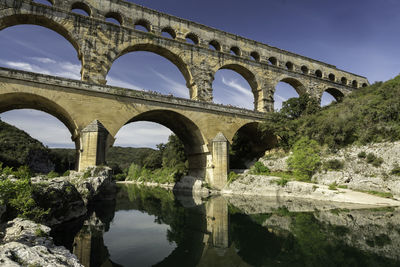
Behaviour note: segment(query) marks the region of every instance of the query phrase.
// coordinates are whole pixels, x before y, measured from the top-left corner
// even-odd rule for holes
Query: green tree
[[[321,163],[320,156],[319,157],[320,148],[319,144],[315,140],[311,140],[307,137],[303,137],[294,144],[293,149],[293,154],[288,158],[287,162],[290,168],[297,177],[301,180],[310,180],[311,177],[316,171],[319,167]]]

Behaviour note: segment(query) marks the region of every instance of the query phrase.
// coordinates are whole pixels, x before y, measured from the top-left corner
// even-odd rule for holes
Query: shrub
[[[91,178],[91,170],[89,169],[87,169],[84,174],[83,177],[85,179],[89,178],[90,176]]]
[[[400,176],[400,166],[397,164],[396,163],[393,167],[393,168],[390,173],[393,175],[395,175]]]
[[[367,156],[365,151],[360,151],[362,152],[358,153],[357,157],[358,155],[358,159],[359,158],[365,159],[366,157]]]
[[[70,174],[70,170],[68,170],[64,172],[62,176],[65,177],[69,176]]]
[[[60,176],[57,172],[53,171],[52,171],[47,174],[47,178],[52,179],[50,178],[55,178]]]
[[[329,185],[329,190],[337,190],[337,184],[338,183],[334,182],[333,183]]]
[[[251,173],[257,175],[266,175],[270,174],[270,172],[269,168],[264,165],[264,164],[260,162],[256,162],[252,167],[251,169]]]
[[[232,171],[228,174],[228,184],[234,182],[239,176],[238,174]]]
[[[343,169],[344,165],[344,162],[340,160],[336,159],[331,159],[333,160],[329,160],[325,162],[324,161],[323,167],[324,169],[329,170],[339,170]]]
[[[372,163],[376,158],[376,156],[372,153],[368,153],[366,157],[367,164],[368,163]]]
[[[289,181],[288,179],[284,178],[280,178],[279,180],[275,180],[271,182],[275,183],[280,186],[284,187]]]
[[[320,148],[317,142],[313,140],[308,139],[307,137],[303,137],[293,145],[293,154],[288,158],[287,162],[289,167],[298,178],[300,180],[310,180],[313,174],[317,171],[319,167],[321,162],[319,154]]]
[[[366,159],[367,163],[371,164],[375,167],[379,167],[383,162],[385,160],[381,159],[383,158],[377,157],[372,153],[369,153],[366,157]]]
[[[124,181],[126,179],[127,175],[123,173],[118,173],[120,174],[117,174],[113,176],[114,180],[119,181]]]

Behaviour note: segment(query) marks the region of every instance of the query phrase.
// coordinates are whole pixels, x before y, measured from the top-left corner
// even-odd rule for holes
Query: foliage
[[[25,218],[33,220],[40,223],[44,216],[49,213],[49,210],[46,211],[39,207],[35,201],[32,197],[33,188],[29,178],[31,174],[29,170],[26,166],[21,166],[16,172],[9,168],[4,168],[3,170],[0,166],[2,176],[6,176],[11,175],[17,179],[13,180],[7,178],[0,180],[0,199],[2,203],[7,206],[7,212],[13,214],[10,216],[16,215]]]
[[[280,186],[284,187],[289,181],[287,178],[281,178],[278,180],[274,180],[271,182],[275,183]]]
[[[329,186],[329,190],[337,190],[337,183],[335,182],[331,183]]]
[[[270,173],[270,172],[269,168],[259,161],[255,163],[250,170],[250,173],[256,175],[269,175]]]
[[[378,167],[383,163],[383,159],[379,157],[376,157],[376,155],[372,153],[368,153],[368,156],[367,154],[366,159],[367,163],[372,164],[374,167]]]
[[[49,179],[54,178],[61,176],[56,172],[52,171],[47,174],[47,178],[51,178]]]
[[[323,169],[328,170],[333,170],[335,171],[343,169],[344,165],[344,162],[340,160],[336,159],[331,159],[333,160],[329,160],[323,163]]]
[[[400,176],[400,167],[397,163],[393,168],[390,173],[393,175],[395,175]]]
[[[232,171],[230,173],[229,171],[228,178],[228,184],[233,182],[238,179],[239,175],[236,173]]]
[[[70,174],[70,170],[68,170],[64,172],[62,176],[65,177],[69,176]]]
[[[288,158],[287,162],[289,167],[297,177],[301,177],[300,180],[306,180],[304,181],[310,180],[311,176],[316,172],[320,165],[321,160],[319,155],[320,147],[316,141],[308,139],[307,137],[304,137],[297,141],[293,147],[293,154]]]
[[[280,138],[279,146],[288,149],[299,139],[305,137],[315,140],[321,145],[327,145],[330,149],[335,150],[355,143],[360,144],[366,144],[371,142],[394,141],[400,139],[400,76],[397,77],[384,83],[379,82],[372,85],[355,91],[351,94],[345,97],[342,102],[327,106],[319,110],[313,108],[310,113],[304,112],[300,115],[298,110],[301,105],[286,105],[278,112],[268,114],[263,127],[264,131],[271,130]],[[301,99],[296,100],[301,104]],[[284,110],[289,107],[289,112]]]
[[[393,194],[389,192],[381,192],[370,190],[364,191],[366,190],[357,190],[357,191],[373,195],[385,198],[393,198]]]
[[[360,151],[362,152],[358,153],[357,157],[358,155],[358,159],[359,158],[365,159],[367,156],[366,152],[364,151]]]

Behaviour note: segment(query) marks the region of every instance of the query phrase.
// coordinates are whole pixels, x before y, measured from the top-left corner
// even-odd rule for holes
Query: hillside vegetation
[[[397,77],[384,83],[378,82],[368,87],[359,89],[344,98],[343,102],[339,103],[335,103],[323,108],[319,108],[317,103],[306,95],[295,99],[290,99],[283,103],[282,109],[278,112],[268,114],[265,122],[262,126],[262,130],[267,131],[271,131],[279,137],[279,146],[289,150],[299,139],[306,137],[317,141],[320,145],[324,145],[333,150],[353,144],[364,144],[372,142],[389,141],[400,140],[400,76]]]

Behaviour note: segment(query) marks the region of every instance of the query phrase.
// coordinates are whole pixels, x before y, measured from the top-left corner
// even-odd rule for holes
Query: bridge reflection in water
[[[154,217],[154,225],[168,225],[165,238],[169,243],[170,254],[156,263],[156,257],[147,260],[147,265],[160,266],[274,266],[278,265],[289,266],[362,266],[400,266],[400,234],[400,208],[381,208],[377,209],[349,205],[345,206],[328,203],[261,198],[214,197],[207,200],[190,196],[174,196],[173,193],[159,188],[143,188],[131,185],[121,187],[116,202],[107,202],[93,208],[91,215],[78,223],[62,226],[59,232],[55,231],[55,241],[71,249],[85,266],[125,266],[137,266],[136,259],[144,256],[132,253],[122,241],[118,243],[118,236],[113,234],[116,230],[118,218],[124,212],[136,212]],[[127,233],[134,248],[141,247],[141,238],[135,238],[135,233]],[[124,259],[112,253],[119,250],[125,250]],[[155,252],[157,244],[154,244],[154,250],[147,253]]]

